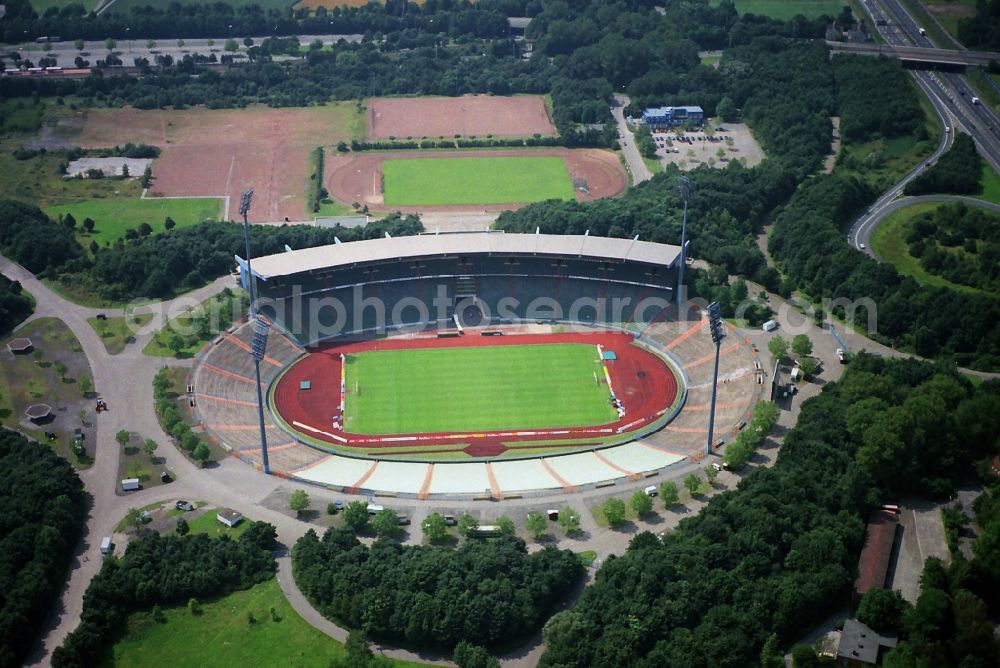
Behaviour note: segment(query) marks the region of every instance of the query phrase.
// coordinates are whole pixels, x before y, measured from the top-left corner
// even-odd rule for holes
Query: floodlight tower
[[[684,203],[681,240],[680,244],[681,248],[677,287],[677,304],[679,313],[682,301],[682,293],[683,277],[686,260],[686,227],[688,215],[688,205],[691,194],[691,185],[690,181],[687,177],[681,176],[678,179],[678,187]]]
[[[249,315],[253,330],[250,353],[254,360],[256,381],[257,404],[260,434],[263,473],[270,474],[263,406],[263,400],[261,387],[260,364],[264,357],[268,338],[268,326],[266,322],[258,318],[256,300],[255,280],[251,270],[251,252],[248,214],[254,190],[250,189],[243,193],[239,210],[243,218],[245,246],[247,285],[249,293]]]
[[[721,316],[721,308],[718,302],[713,302],[708,307],[708,314],[711,336],[715,346],[715,357],[712,390],[709,418],[708,435],[706,450],[707,455],[712,454],[716,400],[719,368],[720,350],[722,339],[726,337],[725,326]]]

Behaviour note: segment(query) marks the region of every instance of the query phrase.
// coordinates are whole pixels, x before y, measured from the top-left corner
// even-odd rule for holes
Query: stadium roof
[[[596,257],[619,262],[627,261],[669,267],[673,265],[680,253],[681,247],[637,240],[579,235],[474,233],[432,234],[365,240],[296,250],[252,259],[253,273],[264,280],[276,277],[329,268],[348,267],[361,263],[446,255],[481,254],[541,255],[575,257]]]

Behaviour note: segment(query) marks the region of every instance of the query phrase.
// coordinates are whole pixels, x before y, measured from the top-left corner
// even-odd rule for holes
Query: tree
[[[85,43],[84,40],[78,38],[74,42],[74,46],[78,51],[82,51],[85,47]]]
[[[83,226],[85,230],[89,233],[93,231],[95,227],[95,222],[91,217],[86,217],[83,222]]]
[[[113,38],[108,37],[105,42],[105,45],[108,51],[113,51],[117,45],[117,41]]]
[[[814,376],[818,371],[819,367],[815,359],[806,357],[800,360],[799,363],[799,367],[805,376],[810,377]]]
[[[459,668],[499,668],[500,664],[499,660],[490,654],[488,650],[480,646],[474,645],[463,640],[455,646],[453,657],[455,662]]]
[[[787,359],[789,346],[787,340],[779,334],[771,338],[768,343],[768,350],[775,359],[780,361]]]
[[[442,540],[448,536],[447,523],[444,517],[439,512],[434,512],[427,516],[421,523],[421,529],[429,541],[433,543]]]
[[[857,610],[857,618],[862,622],[875,630],[883,633],[899,631],[903,616],[910,606],[902,597],[899,591],[880,589],[871,589],[863,595]]]
[[[150,458],[152,458],[158,446],[157,441],[148,438],[144,440],[143,449]]]
[[[210,459],[211,455],[210,449],[200,438],[191,455],[203,465]]]
[[[531,511],[526,515],[524,523],[527,530],[533,535],[536,540],[540,539],[546,532],[548,528],[548,519],[543,513],[536,511]]]
[[[364,668],[371,665],[374,659],[374,655],[371,649],[367,638],[364,631],[355,629],[349,631],[345,644],[345,648],[347,655],[347,661],[344,663],[351,668]]]
[[[718,475],[718,471],[713,465],[708,465],[703,469],[707,480],[713,486]]]
[[[497,526],[500,530],[500,534],[506,536],[512,536],[516,534],[516,525],[508,516],[502,516],[497,519]]]
[[[679,502],[679,490],[676,482],[672,481],[665,481],[660,485],[659,490],[660,495],[665,507],[669,508]]]
[[[478,528],[479,524],[478,520],[470,514],[466,513],[458,518],[457,524],[459,533],[462,537],[467,538],[470,536],[471,532]]]
[[[146,44],[147,49],[154,49],[156,46],[156,41],[152,39],[147,39]]]
[[[617,527],[624,523],[626,518],[626,508],[625,504],[621,499],[615,498],[608,498],[602,506],[602,512],[605,518],[611,527]]]
[[[690,495],[694,496],[697,492],[701,485],[701,479],[696,473],[692,473],[683,478],[683,483]]]
[[[810,355],[813,350],[813,345],[807,334],[797,334],[792,338],[791,349],[796,355],[803,356]]]
[[[140,186],[144,189],[148,189],[151,185],[153,179],[151,166],[147,166],[144,170],[143,174],[140,181]]]
[[[310,501],[308,494],[304,490],[296,489],[291,493],[289,500],[289,508],[294,511],[295,511],[297,516],[301,515],[301,512],[308,508]]]
[[[185,41],[182,39],[178,39],[176,43],[178,48],[183,48],[185,45]]]
[[[188,522],[182,517],[177,520],[175,532],[180,536],[184,536],[189,533],[190,529]]]
[[[636,490],[630,498],[629,503],[638,516],[643,516],[652,512],[653,506],[653,500],[646,492],[640,489],[641,490]]]
[[[130,439],[130,434],[127,430],[123,429],[116,432],[115,438],[119,445],[123,447],[129,443]]]
[[[177,332],[171,332],[167,339],[167,348],[173,352],[175,356],[180,354],[179,353],[185,348],[186,342],[184,338]]]
[[[85,375],[79,380],[78,385],[81,395],[86,399],[94,387],[91,379],[89,375]]]
[[[201,608],[200,603],[196,597],[190,597],[187,603],[187,607],[190,613],[191,614],[196,616],[201,614]]]
[[[140,237],[144,237],[148,236],[153,232],[151,227],[148,223],[144,222],[139,225],[138,232]]]
[[[560,512],[558,522],[565,532],[567,536],[572,536],[580,531],[580,514],[573,508],[566,506]]]
[[[224,46],[224,50],[226,51],[235,53],[238,49],[238,42],[234,39],[230,38],[225,41]]]
[[[371,526],[379,537],[392,537],[397,535],[400,531],[397,517],[395,511],[390,508],[382,508],[371,520]]]
[[[356,532],[361,530],[369,522],[369,516],[366,503],[362,501],[351,501],[345,507],[343,513],[344,524],[351,530]]]
[[[137,508],[129,508],[125,517],[125,523],[133,528],[137,532],[143,527],[143,521],[141,513]]]
[[[247,48],[251,48],[254,44],[254,40],[250,37],[246,37],[243,41],[243,45]]]
[[[738,118],[738,110],[732,99],[725,95],[719,102],[716,108],[716,115],[720,117],[727,122],[735,122]]]
[[[125,179],[129,178],[130,174],[129,169],[127,164],[123,164],[122,166],[121,175],[121,179]]]
[[[164,219],[164,226],[167,231],[172,230],[176,226],[176,222],[169,216]]]
[[[76,228],[76,222],[75,218],[71,213],[67,213],[63,218],[63,223],[67,229],[72,230]]]

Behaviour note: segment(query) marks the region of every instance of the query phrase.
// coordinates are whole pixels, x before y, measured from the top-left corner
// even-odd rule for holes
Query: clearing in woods
[[[382,163],[384,182],[384,204],[389,205],[413,206],[420,205],[491,204],[524,203],[555,199],[571,200],[575,196],[567,167],[561,157],[457,157],[433,159],[392,159]]]
[[[346,357],[345,429],[353,433],[370,434],[416,433],[589,426],[613,422],[619,417],[611,404],[597,347],[585,344],[544,344],[376,351],[351,354]]]

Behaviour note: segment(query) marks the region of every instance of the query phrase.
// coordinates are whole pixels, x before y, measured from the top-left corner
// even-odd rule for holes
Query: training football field
[[[560,157],[541,156],[537,157],[465,157],[385,160],[382,164],[384,183],[384,204],[389,205],[407,206],[426,205],[487,204],[525,203],[553,199],[573,200],[573,188],[565,162]]]
[[[610,395],[596,346],[584,344],[542,344],[373,351],[346,356],[345,430],[352,433],[371,434],[473,431],[588,426],[616,421],[617,413],[609,402]]]

